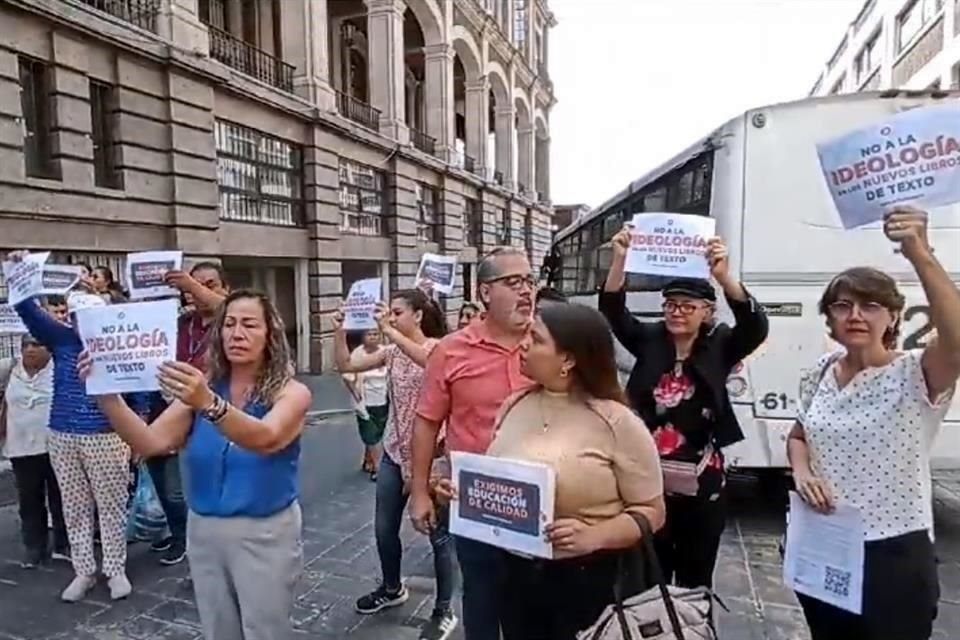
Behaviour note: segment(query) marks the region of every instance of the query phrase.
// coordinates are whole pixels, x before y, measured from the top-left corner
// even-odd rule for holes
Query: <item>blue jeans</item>
[[[185,545],[186,537],[187,507],[185,502],[181,478],[179,459],[177,455],[154,457],[146,461],[147,466],[174,542]]]
[[[401,585],[402,546],[399,534],[408,496],[404,491],[404,483],[401,468],[388,456],[384,454],[378,471],[376,491],[375,532],[384,585],[390,591],[400,590]],[[447,529],[446,513],[440,519],[438,526],[429,536],[433,550],[435,574],[437,585],[435,610],[446,611],[451,608],[456,579],[453,540]]]
[[[501,588],[503,576],[503,552],[497,548],[474,540],[457,536],[455,540],[457,554],[463,581],[463,616],[465,640],[500,640],[500,610]]]

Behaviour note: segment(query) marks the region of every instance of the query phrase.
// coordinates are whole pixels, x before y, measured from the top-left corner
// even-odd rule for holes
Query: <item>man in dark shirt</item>
[[[190,303],[180,317],[178,327],[177,359],[205,372],[208,338],[212,324],[220,305],[226,297],[228,289],[221,265],[211,262],[199,262],[187,273],[177,270],[166,275],[167,283],[181,291]],[[151,458],[146,462],[170,529],[171,537],[151,546],[154,551],[163,552],[160,562],[166,565],[181,563],[185,555],[187,508],[184,499],[179,457],[175,451],[169,455]],[[168,403],[161,398],[151,411],[151,420],[164,411]]]

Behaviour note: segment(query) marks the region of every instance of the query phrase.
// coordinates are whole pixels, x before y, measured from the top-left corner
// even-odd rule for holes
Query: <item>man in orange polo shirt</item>
[[[533,316],[537,283],[525,253],[518,248],[497,248],[482,260],[477,270],[478,292],[486,311],[483,318],[444,338],[434,350],[427,364],[414,430],[410,515],[416,528],[424,533],[436,525],[436,515],[428,486],[437,437],[442,424],[446,424],[446,450],[484,454],[494,436],[494,419],[507,396],[534,384],[520,372],[520,351]],[[499,640],[499,549],[458,536],[455,541],[463,579],[463,617],[466,640]]]

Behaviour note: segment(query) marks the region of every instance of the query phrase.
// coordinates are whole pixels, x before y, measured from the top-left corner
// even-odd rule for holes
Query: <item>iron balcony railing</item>
[[[410,130],[410,138],[413,146],[424,153],[431,155],[435,155],[436,151],[436,140],[430,136],[418,130],[411,127]]]
[[[159,12],[159,0],[79,0],[81,3],[125,21],[138,27],[156,33],[157,31],[157,19]]]
[[[249,43],[210,25],[210,53],[211,57],[247,75],[287,92],[293,92],[293,80],[295,67],[273,56]]]
[[[342,116],[352,121],[376,132],[379,132],[380,124],[380,111],[366,103],[354,97],[339,91],[336,92],[337,104],[337,109]]]

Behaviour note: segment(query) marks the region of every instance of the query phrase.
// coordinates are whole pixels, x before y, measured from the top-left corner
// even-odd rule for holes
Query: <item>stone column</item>
[[[534,167],[535,151],[535,133],[533,128],[529,123],[525,124],[521,123],[521,127],[517,132],[517,145],[518,165],[517,180],[518,186],[522,186],[527,191],[536,191]]]
[[[178,48],[205,56],[209,55],[209,32],[206,26],[200,22],[198,14],[198,0],[166,0],[161,3],[157,27],[159,35],[171,42]]]
[[[455,53],[452,45],[445,43],[424,46],[425,62],[425,75],[426,133],[436,140],[437,155],[444,159],[450,158],[454,147],[455,131],[453,62]]]
[[[300,96],[317,105],[320,109],[330,111],[334,109],[334,98],[329,79],[329,40],[327,4],[326,0],[288,0],[281,4],[281,32],[282,56],[284,61],[295,66],[294,79],[294,91]]]
[[[495,168],[503,174],[503,186],[509,189],[513,188],[515,179],[513,169],[514,165],[513,158],[513,153],[515,130],[515,109],[513,105],[497,106],[495,110],[496,162]]]
[[[536,145],[536,190],[540,193],[542,201],[550,202],[550,138],[537,138]]]
[[[480,168],[487,166],[486,151],[489,127],[488,99],[489,95],[489,79],[485,76],[480,76],[477,80],[465,82],[466,149],[466,154],[472,157]]]
[[[368,8],[368,40],[369,52],[368,67],[371,104],[380,111],[380,129],[382,134],[402,142],[407,142],[407,128],[404,122],[404,85],[403,18],[406,5],[402,0],[365,0]]]

